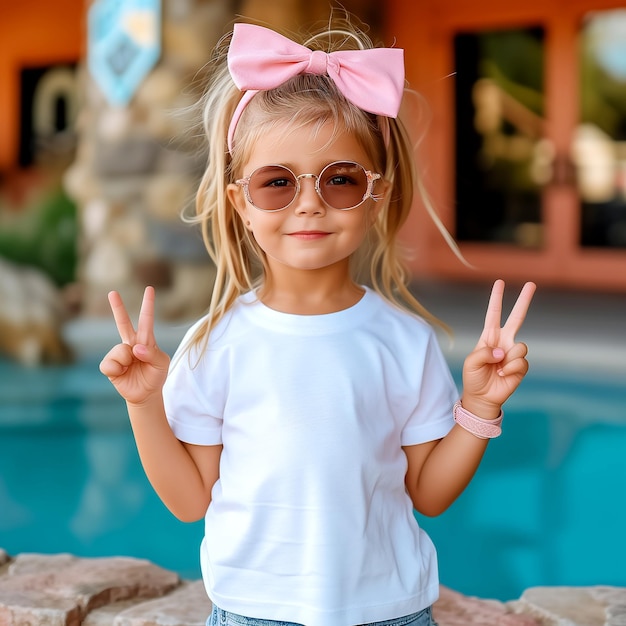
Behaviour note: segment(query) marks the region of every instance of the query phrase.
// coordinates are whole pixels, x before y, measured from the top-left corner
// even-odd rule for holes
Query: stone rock
[[[139,210],[128,207],[111,225],[108,236],[119,245],[125,249],[133,251],[132,258],[141,258],[146,255],[152,256],[153,252],[150,240],[147,238],[146,227],[146,216]]]
[[[465,596],[441,585],[439,599],[433,607],[433,615],[439,626],[469,626],[473,624],[483,626],[539,626],[544,623],[531,616],[516,614],[513,608],[494,600],[484,600]]]
[[[174,22],[170,21],[163,24],[163,48],[168,58],[174,64],[184,68],[197,68],[202,66],[208,59],[212,48],[212,43],[208,38],[203,41],[198,40],[196,37],[190,36],[190,24],[183,21]]]
[[[99,234],[104,231],[111,212],[110,204],[100,197],[93,197],[85,202],[83,210],[83,218],[82,222],[83,234],[87,243],[91,243],[98,238]]]
[[[315,2],[302,3],[297,0],[279,0],[269,3],[264,0],[244,0],[240,9],[241,14],[252,20],[263,20],[264,23],[271,24],[273,28],[284,29],[290,29],[294,23],[311,23],[310,16],[306,14],[315,7]]]
[[[62,339],[61,327],[67,313],[62,294],[45,274],[37,269],[24,266],[20,266],[0,258],[0,352],[27,366],[34,366],[44,362],[63,362],[69,359],[69,349]]]
[[[599,587],[538,587],[527,589],[519,600],[512,604],[527,613],[548,621],[549,624],[556,626],[618,626],[626,623],[626,589],[622,588],[598,586]]]
[[[130,133],[132,129],[134,120],[129,109],[125,107],[112,107],[103,109],[97,121],[96,131],[99,137],[104,137],[109,141],[123,141]]]
[[[140,174],[146,174],[152,171],[158,154],[158,144],[152,139],[139,136],[126,136],[122,141],[106,141],[102,139],[98,147],[94,165],[97,175],[104,177],[121,177]]]
[[[212,289],[216,274],[215,266],[211,264],[203,265],[188,263],[178,263],[173,267],[171,288],[159,295],[158,311],[161,318],[168,320],[173,320],[199,317],[209,306]]]
[[[179,173],[173,174],[165,173],[158,177],[155,177],[146,184],[145,193],[146,210],[153,217],[164,221],[175,220],[179,224],[181,211],[194,202],[196,184],[193,178]]]
[[[626,589],[613,587],[596,587],[592,589],[592,594],[595,598],[604,602],[606,607],[605,609],[607,618],[606,626],[626,626]]]
[[[174,20],[165,20],[163,27],[163,42],[164,60],[181,69],[186,68],[189,73],[180,77],[187,86],[193,79],[193,74],[209,60],[214,47],[224,32],[224,26],[233,18],[227,2],[202,2],[196,4],[194,12],[185,18]],[[266,9],[271,4],[266,2]]]
[[[122,215],[143,199],[143,187],[150,176],[142,175],[129,175],[125,176],[116,176],[103,179],[102,189],[101,193],[96,196],[103,198],[113,206],[113,216]],[[109,223],[109,228],[114,225],[115,221],[113,218]]]
[[[172,287],[172,268],[170,263],[162,259],[151,259],[146,261],[135,263],[135,272],[140,283],[153,286],[159,293]]]
[[[81,626],[120,626],[118,616],[127,610],[139,605],[144,604],[145,600],[136,598],[117,602],[98,608],[89,613],[82,622]],[[155,626],[153,622],[150,626]]]
[[[142,110],[142,120],[145,126],[146,131],[154,138],[165,143],[177,134],[182,129],[176,124],[177,120],[174,114],[166,110],[146,106]]]
[[[160,626],[204,626],[212,608],[211,602],[208,598],[202,581],[186,582],[164,598],[149,601],[133,607],[119,613],[115,622],[115,626],[152,626],[156,623]]]
[[[195,8],[195,4],[194,0],[169,0],[164,2],[163,7],[164,15],[166,20],[173,20],[173,21],[186,19],[191,15],[192,15]]]
[[[132,275],[132,268],[130,260],[124,254],[123,247],[111,237],[100,239],[94,244],[91,255],[87,260],[84,266],[84,272],[86,281],[89,286],[100,290],[113,289],[129,281]]]
[[[0,577],[0,625],[44,624],[68,626],[81,623],[84,616],[98,607],[134,598],[154,598],[168,593],[180,584],[179,576],[146,561],[121,557],[94,559],[80,559],[67,554],[53,555],[21,554],[9,566],[7,575]]]
[[[193,175],[195,180],[193,187],[195,201],[195,192],[199,183],[199,180],[203,173],[206,166],[206,155],[199,148],[194,150],[189,149],[181,143],[180,148],[173,148],[169,146],[160,153],[158,164],[158,169],[173,174],[184,174]],[[192,125],[193,121],[189,118],[185,123],[187,129]]]
[[[87,202],[101,194],[101,186],[99,181],[94,174],[93,170],[88,163],[87,157],[75,161],[72,165],[67,168],[63,177],[63,184],[65,192],[77,203],[82,204]],[[88,152],[88,149],[83,148],[81,152]]]
[[[4,591],[0,585],[0,625],[5,626],[79,626],[81,622],[81,610],[72,599],[60,598],[43,593],[33,591],[29,592],[22,592],[18,590]]]
[[[4,565],[9,562],[10,558],[6,551],[4,549],[0,548],[0,567]]]
[[[210,258],[206,249],[199,226],[184,223],[180,220],[173,221],[150,220],[147,225],[149,240],[154,248],[156,257],[179,263],[195,263],[206,265],[210,263]]]
[[[159,109],[163,113],[172,108],[172,104],[177,98],[180,93],[180,89],[179,80],[172,70],[165,65],[161,64],[154,68],[146,77],[139,87],[135,95],[135,104],[142,107],[155,108]]]

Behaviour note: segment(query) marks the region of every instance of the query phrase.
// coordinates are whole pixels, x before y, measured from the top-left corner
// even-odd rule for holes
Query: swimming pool
[[[507,404],[503,437],[491,443],[477,476],[465,493],[446,513],[436,519],[419,519],[438,546],[441,582],[463,593],[506,600],[518,597],[525,588],[537,585],[589,585],[604,584],[626,586],[626,497],[626,387],[622,377],[546,370],[534,366],[516,395]],[[85,358],[75,365],[28,370],[0,359],[0,545],[11,554],[23,552],[69,552],[84,556],[126,555],[147,558],[188,578],[199,578],[198,549],[203,523],[185,524],[176,520],[162,505],[143,475],[129,427],[123,402],[98,370],[98,361]]]

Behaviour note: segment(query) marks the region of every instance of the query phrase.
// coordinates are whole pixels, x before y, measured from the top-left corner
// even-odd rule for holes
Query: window
[[[626,248],[626,9],[588,13],[582,25],[580,40],[580,92],[581,118],[573,140],[572,159],[576,167],[576,181],[581,203],[581,245],[589,247],[609,247]]]
[[[542,186],[551,178],[552,146],[544,139],[543,119],[544,111],[543,77],[544,55],[544,32],[540,27],[458,34],[454,40],[456,78],[455,107],[456,133],[456,236],[459,241],[506,243],[524,247],[536,248],[542,245],[541,198]]]

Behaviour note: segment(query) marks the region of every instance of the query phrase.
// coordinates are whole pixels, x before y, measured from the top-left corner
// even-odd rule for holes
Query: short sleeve
[[[186,348],[196,326],[189,330],[172,359],[169,372],[163,390],[164,405],[168,422],[176,437],[183,442],[199,445],[217,445],[222,443],[222,431],[225,381],[223,379],[225,374],[224,369],[219,367],[220,354],[207,349],[200,353],[194,348]]]
[[[402,446],[415,445],[442,438],[450,431],[454,424],[452,411],[454,403],[458,400],[459,393],[448,366],[443,355],[434,332],[431,329],[423,358],[422,373],[418,401],[402,432],[401,441]]]

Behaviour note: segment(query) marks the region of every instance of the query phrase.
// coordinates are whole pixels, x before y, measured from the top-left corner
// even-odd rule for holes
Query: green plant
[[[59,286],[63,286],[75,280],[77,263],[77,237],[78,231],[76,207],[60,186],[51,190],[42,197],[39,202],[25,210],[16,219],[0,221],[0,256],[19,264],[38,268],[46,274]]]

